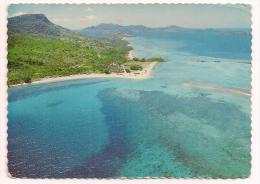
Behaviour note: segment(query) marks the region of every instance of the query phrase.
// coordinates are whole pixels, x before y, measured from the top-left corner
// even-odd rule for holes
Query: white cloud
[[[16,12],[16,13],[12,15],[14,16],[18,16],[26,14],[25,12]]]
[[[96,16],[97,15],[89,15],[85,17],[86,19],[92,21],[101,20],[101,18]]]

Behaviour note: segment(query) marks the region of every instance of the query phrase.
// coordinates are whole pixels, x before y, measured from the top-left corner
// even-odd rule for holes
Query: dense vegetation
[[[92,39],[88,39],[79,37],[63,37],[59,38],[53,37],[33,36],[17,34],[10,34],[8,42],[8,66],[9,70],[8,77],[8,85],[14,84],[28,82],[49,76],[60,76],[86,72],[97,72],[106,73],[107,69],[110,72],[114,71],[119,72],[121,70],[121,65],[127,61],[126,55],[131,48],[126,46],[127,43],[123,41],[119,41],[112,43],[105,41],[100,41]]]
[[[130,66],[130,70],[142,70],[144,68],[140,65],[135,64],[131,65]]]
[[[147,62],[165,62],[165,60],[163,58],[159,57],[144,58],[140,58],[134,57],[133,59],[134,61]]]

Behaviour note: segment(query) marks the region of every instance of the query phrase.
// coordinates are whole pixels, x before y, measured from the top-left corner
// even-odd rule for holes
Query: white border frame
[[[0,2],[0,183],[8,184],[9,183],[19,184],[42,183],[57,183],[61,184],[74,183],[117,183],[119,184],[140,182],[145,183],[173,183],[184,184],[195,183],[202,184],[206,183],[219,184],[256,184],[260,183],[260,149],[258,141],[260,142],[260,81],[256,81],[260,78],[260,6],[260,0],[131,0],[131,2],[128,0],[53,0],[4,0]],[[223,4],[232,3],[237,3],[250,4],[252,7],[252,31],[253,35],[252,44],[252,94],[251,100],[252,104],[251,114],[252,124],[252,143],[251,148],[252,162],[251,176],[246,179],[130,179],[132,180],[124,179],[18,179],[9,177],[7,169],[7,94],[7,57],[6,59],[7,53],[7,10],[8,4],[14,4],[17,3],[78,3],[96,4],[99,3],[109,3],[113,4],[120,3],[130,4],[137,3],[194,3],[198,4],[202,3],[215,4],[219,3]]]

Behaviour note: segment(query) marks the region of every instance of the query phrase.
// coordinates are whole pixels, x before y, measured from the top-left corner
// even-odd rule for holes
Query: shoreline
[[[133,51],[133,49],[129,51],[127,57],[128,59],[133,60],[134,56]],[[128,43],[127,47],[128,45],[128,47],[132,47],[132,46],[127,39],[127,38],[125,35],[121,40],[127,41]]]
[[[127,54],[128,59],[133,60],[134,57],[133,50],[131,50],[128,52],[128,56]]]
[[[30,83],[25,83],[10,85],[8,86],[9,88],[14,87],[23,86],[32,84],[36,84],[51,83],[60,82],[70,80],[83,79],[102,78],[118,78],[127,79],[142,80],[150,78],[152,75],[152,74],[154,67],[160,62],[144,62],[143,70],[137,71],[132,71],[129,73],[126,72],[122,73],[112,73],[108,74],[102,73],[96,73],[82,74],[78,74],[66,76],[54,77],[48,77],[37,80]]]

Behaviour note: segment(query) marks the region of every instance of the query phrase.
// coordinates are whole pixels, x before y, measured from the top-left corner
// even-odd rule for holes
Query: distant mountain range
[[[47,36],[53,36],[72,35],[79,34],[83,36],[99,37],[108,38],[120,38],[124,36],[131,36],[146,33],[169,32],[184,31],[184,29],[176,26],[172,26],[161,28],[149,28],[142,25],[137,25],[123,26],[115,24],[101,24],[97,26],[87,27],[81,30],[75,31],[70,30],[55,24],[48,20],[48,18],[43,14],[26,14],[24,15],[12,17],[8,19],[8,31],[23,34]]]
[[[160,36],[167,36],[172,35],[172,36],[176,35],[180,36],[187,35],[191,36],[195,34],[202,34],[206,33],[226,35],[234,34],[239,35],[249,35],[250,33],[250,29],[243,28],[239,29],[196,29],[179,27],[174,25],[172,26],[156,28],[152,28],[141,25],[134,25],[124,26],[116,24],[98,24],[100,25],[85,28],[77,31],[80,34],[86,36],[98,37],[111,38],[120,38],[126,36],[135,36],[164,34]]]
[[[195,29],[179,27],[174,25],[172,26],[157,28],[152,28],[141,25],[134,25],[124,26],[116,24],[109,24],[105,23],[95,26],[87,27],[83,29],[75,31],[70,30],[55,24],[49,21],[47,17],[43,14],[28,14],[19,16],[8,18],[8,31],[23,34],[27,34],[47,36],[52,36],[73,35],[78,34],[89,37],[108,38],[113,39],[117,38],[121,38],[125,36],[137,36],[159,34],[163,34],[162,36],[174,35],[182,37],[182,36],[189,37],[195,34],[199,35],[205,33],[205,32],[213,34],[230,35],[230,34],[241,35],[249,35],[251,30],[249,29]]]
[[[142,25],[134,25],[124,26],[116,24],[98,24],[100,25],[89,27],[87,27],[81,30],[78,31],[76,31],[82,35],[88,36],[99,37],[105,37],[116,38],[126,36],[130,36],[139,35],[145,33],[152,33],[165,32],[169,32],[184,31],[184,29],[180,27],[176,26],[172,26],[160,28],[152,28],[146,27]]]

